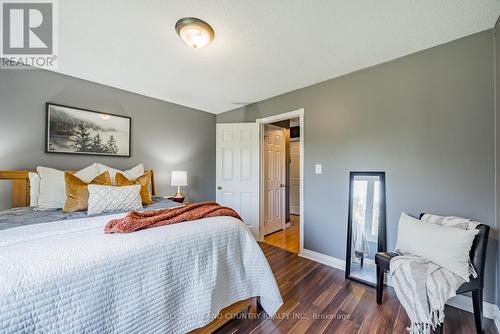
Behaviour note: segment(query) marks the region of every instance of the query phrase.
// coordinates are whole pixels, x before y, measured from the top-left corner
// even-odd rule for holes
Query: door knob
[[[218,191],[219,190],[222,190],[222,186],[217,186]]]

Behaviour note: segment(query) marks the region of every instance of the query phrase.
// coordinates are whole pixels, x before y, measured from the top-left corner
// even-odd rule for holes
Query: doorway
[[[261,241],[280,248],[296,253],[300,253],[302,246],[302,228],[301,216],[303,212],[302,203],[302,164],[303,140],[301,136],[303,124],[303,110],[280,115],[256,121],[263,124],[261,134],[261,217]]]

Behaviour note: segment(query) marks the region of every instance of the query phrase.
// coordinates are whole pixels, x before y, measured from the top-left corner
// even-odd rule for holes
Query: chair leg
[[[482,334],[483,332],[482,322],[483,316],[483,289],[477,289],[472,291],[473,306],[475,323],[477,334]]]
[[[377,266],[376,271],[377,275],[376,294],[376,298],[377,304],[381,305],[382,303],[383,291],[383,287],[384,281],[383,283],[384,275],[384,270],[379,266]]]

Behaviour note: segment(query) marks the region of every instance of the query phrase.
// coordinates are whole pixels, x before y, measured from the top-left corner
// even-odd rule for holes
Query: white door
[[[284,132],[282,128],[268,124],[264,124],[264,162],[263,166],[264,186],[264,235],[283,229],[285,225],[285,143]]]
[[[300,141],[295,141],[290,143],[290,185],[289,189],[290,193],[290,214],[299,215],[300,213]]]
[[[260,125],[256,123],[236,123],[234,124],[217,124],[216,131],[216,199],[219,204],[230,207],[237,211],[249,228],[256,240],[259,240],[259,169]]]

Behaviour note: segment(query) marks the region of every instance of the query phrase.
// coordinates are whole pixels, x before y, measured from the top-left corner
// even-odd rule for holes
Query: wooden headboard
[[[12,181],[12,208],[21,207],[25,207],[30,205],[30,184],[28,175],[30,171],[0,171],[0,180],[8,180]],[[156,196],[156,189],[155,184],[154,173],[151,169],[151,194]]]

